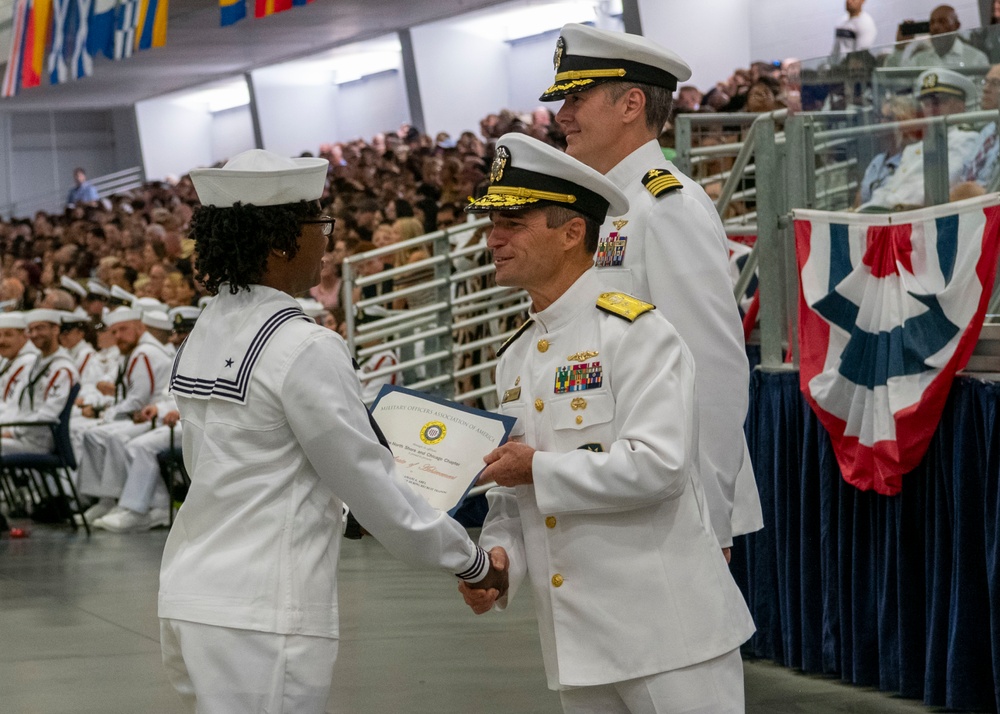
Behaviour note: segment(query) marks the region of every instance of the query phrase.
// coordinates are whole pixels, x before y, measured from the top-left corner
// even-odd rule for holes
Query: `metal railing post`
[[[691,151],[692,145],[692,122],[691,117],[684,114],[680,114],[676,116],[675,125],[675,147],[676,155],[673,162],[681,172],[687,175],[691,175],[692,171]]]
[[[779,208],[779,197],[783,189],[778,180],[778,157],[775,139],[775,126],[773,118],[758,122],[756,142],[758,242],[761,343],[761,366],[766,369],[780,369],[783,362],[782,342],[785,333],[784,284],[783,266],[784,262],[778,224]]]
[[[938,205],[947,203],[949,198],[948,139],[948,129],[944,116],[929,124],[925,133],[923,142],[924,152],[923,174],[924,180],[924,201],[926,206]]]

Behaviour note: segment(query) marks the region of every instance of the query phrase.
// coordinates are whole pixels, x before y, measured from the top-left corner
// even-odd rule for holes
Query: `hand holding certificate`
[[[383,387],[371,409],[372,416],[382,431],[392,450],[399,476],[432,506],[453,515],[484,468],[484,457],[505,442],[514,424],[513,418],[464,406],[401,387],[388,385]]]

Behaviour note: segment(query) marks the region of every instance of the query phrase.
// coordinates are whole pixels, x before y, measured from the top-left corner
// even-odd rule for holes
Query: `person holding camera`
[[[903,61],[903,66],[920,67],[944,67],[949,68],[972,67],[988,68],[990,63],[985,53],[963,40],[956,34],[961,25],[954,8],[948,5],[942,5],[934,8],[925,29],[930,35],[929,43],[915,48],[909,58]],[[900,25],[899,34],[903,36],[912,37],[924,31],[923,24],[906,21]]]

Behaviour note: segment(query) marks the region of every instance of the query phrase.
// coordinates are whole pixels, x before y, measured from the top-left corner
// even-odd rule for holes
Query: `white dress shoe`
[[[120,533],[135,532],[149,530],[151,521],[149,514],[142,514],[123,508],[113,513],[110,513],[101,519],[103,529],[111,532]]]
[[[83,516],[89,524],[93,524],[99,519],[111,512],[114,507],[114,501],[111,499],[104,499],[102,498],[83,513]]]

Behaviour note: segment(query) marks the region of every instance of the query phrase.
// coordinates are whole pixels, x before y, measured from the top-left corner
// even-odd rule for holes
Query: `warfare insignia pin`
[[[613,225],[615,226],[616,230],[620,232],[623,227],[628,223],[628,219],[621,219],[613,221]]]
[[[594,357],[598,356],[599,352],[595,350],[591,351],[581,351],[567,357],[567,360],[571,362],[577,363],[586,361]]]
[[[553,58],[554,71],[558,72],[565,52],[565,41],[561,35],[557,40]]]
[[[556,371],[554,393],[559,394],[580,391],[602,387],[603,380],[603,370],[600,362],[592,362],[567,365],[558,367]]]
[[[495,157],[491,167],[490,180],[491,184],[495,184],[501,180],[505,170],[510,160],[510,153],[506,146],[501,146],[497,148]]]

